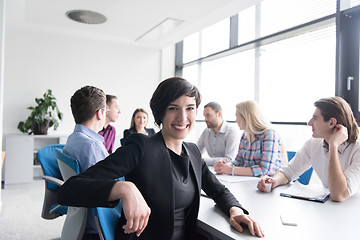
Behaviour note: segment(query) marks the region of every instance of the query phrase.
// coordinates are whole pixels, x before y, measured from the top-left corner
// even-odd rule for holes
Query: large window
[[[199,49],[200,43],[199,45],[200,38],[200,34],[201,33],[197,32],[184,39],[183,44],[184,44],[183,53],[183,62],[189,62],[196,59],[200,58],[200,47]]]
[[[177,69],[183,70],[178,73],[197,85],[203,96],[203,105],[212,100],[220,103],[223,109],[226,120],[235,120],[235,103],[246,100],[253,100],[259,103],[268,119],[273,122],[304,123],[310,118],[313,112],[313,102],[323,97],[334,96],[336,92],[336,74],[337,70],[336,59],[336,34],[336,7],[339,2],[332,0],[263,0],[237,14],[184,39],[183,44],[183,62],[177,65]],[[236,44],[229,44],[235,33],[237,40]],[[235,18],[237,22],[234,26],[230,24]],[[198,115],[198,119],[202,119],[202,115]]]
[[[254,5],[243,11],[238,14],[238,44],[242,44],[253,40],[256,38],[256,24],[255,26],[256,20],[256,6]]]
[[[201,33],[201,57],[204,57],[219,51],[225,50],[229,48],[229,41],[230,23],[229,19],[226,19],[222,21],[204,29]]]
[[[265,0],[261,2],[260,23],[260,29],[261,27],[260,35],[265,36],[293,27],[330,15],[336,12],[336,0]]]
[[[314,110],[313,103],[320,98],[332,96],[335,94],[335,51],[336,47],[335,36],[335,26],[333,25],[328,27],[287,39],[275,42],[261,47],[259,64],[260,66],[259,102],[265,115],[272,121],[279,122],[304,122],[308,121]]]
[[[206,80],[206,84],[201,85],[201,91],[203,94],[203,105],[211,101],[216,101],[222,106],[223,110],[224,118],[230,120],[235,120],[235,107],[236,103],[249,99],[253,99],[254,93],[254,65],[252,64],[254,57],[254,53],[253,49],[248,51],[239,53],[226,57],[203,63],[201,67],[202,73],[201,77]],[[202,120],[203,116],[199,116]]]

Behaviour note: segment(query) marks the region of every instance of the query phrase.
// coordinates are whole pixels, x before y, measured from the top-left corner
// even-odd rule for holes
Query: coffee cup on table
[[[271,182],[265,182],[265,192],[271,192],[272,184]]]

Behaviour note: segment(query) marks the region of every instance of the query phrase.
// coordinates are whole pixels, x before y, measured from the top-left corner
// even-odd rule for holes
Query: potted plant
[[[31,106],[26,109],[32,110],[29,117],[24,121],[19,122],[18,127],[19,130],[24,133],[39,135],[46,135],[48,128],[54,127],[54,131],[59,127],[59,122],[62,118],[63,114],[60,112],[56,102],[56,98],[52,95],[52,91],[49,89],[43,94],[43,98],[35,98],[35,101],[37,104],[36,108]]]

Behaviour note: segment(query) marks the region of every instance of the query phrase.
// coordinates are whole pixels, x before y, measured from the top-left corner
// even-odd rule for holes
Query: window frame
[[[337,22],[339,29],[337,32],[337,55],[336,92],[336,96],[340,96],[348,102],[358,123],[360,123],[359,98],[359,51],[360,37],[359,39],[360,31],[360,6],[355,6],[357,7],[350,8],[337,13]],[[349,76],[353,78],[352,80],[348,81]]]
[[[293,27],[241,44],[237,44],[238,34],[238,15],[230,16],[230,41],[228,49],[211,54],[207,56],[184,63],[182,57],[183,45],[183,41],[176,44],[176,57],[175,76],[182,76],[182,68],[195,64],[201,65],[202,62],[208,61],[225,56],[250,49],[255,48],[256,54],[260,54],[260,47],[267,44],[291,37],[335,23],[336,29],[335,84],[335,91],[334,95],[343,97],[350,105],[358,122],[360,122],[359,99],[359,51],[360,39],[359,41],[360,30],[354,37],[353,28],[353,23],[348,24],[355,18],[359,20],[359,24],[357,29],[360,29],[360,6],[356,6],[345,10],[340,11],[341,0],[337,0],[336,5],[336,12],[327,16],[322,17],[297,26]],[[255,101],[259,102],[259,77],[255,77]],[[273,124],[292,125],[306,125],[306,122],[272,122]],[[347,90],[347,76],[353,76],[354,80],[351,82],[352,86],[351,91]],[[256,9],[256,18],[259,19],[260,10],[258,2]],[[259,71],[257,67],[259,63],[255,59],[255,68]],[[353,15],[353,19],[348,17]]]

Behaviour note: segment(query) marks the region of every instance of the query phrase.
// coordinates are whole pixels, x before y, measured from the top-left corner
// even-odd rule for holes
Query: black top
[[[195,198],[196,189],[195,186],[195,178],[194,174],[190,169],[190,161],[185,149],[183,148],[181,157],[169,149],[170,156],[172,163],[172,167],[175,201],[174,227],[174,232],[172,240],[179,240],[184,239],[185,223],[186,215],[191,205]]]
[[[175,192],[173,169],[172,161],[167,147],[166,146],[161,131],[151,137],[141,134],[132,134],[127,140],[124,147],[119,148],[104,160],[99,162],[85,171],[67,180],[58,191],[58,200],[59,204],[70,206],[87,207],[113,207],[117,205],[119,201],[108,202],[108,197],[115,183],[115,179],[125,175],[126,181],[131,181],[136,185],[146,201],[151,210],[148,225],[137,240],[171,240],[174,232],[175,212]],[[237,206],[243,209],[245,213],[248,213],[224,185],[220,183],[202,159],[201,154],[196,145],[192,143],[183,142],[183,148],[186,152],[189,160],[190,177],[192,172],[194,173],[194,184],[195,192],[193,200],[188,208],[184,221],[185,234],[184,239],[193,239],[196,232],[197,218],[199,209],[201,188],[211,198],[213,199],[222,212],[229,216],[229,209],[233,206]],[[133,235],[125,234],[122,227],[126,222],[123,213],[119,221],[116,234],[119,239],[128,239]]]
[[[133,127],[129,129],[125,129],[123,133],[123,139],[120,140],[121,146],[123,146],[124,145],[127,138],[132,134],[137,133],[137,131],[135,127]],[[146,133],[145,135],[151,136],[155,135],[155,130],[152,128],[145,128]]]

